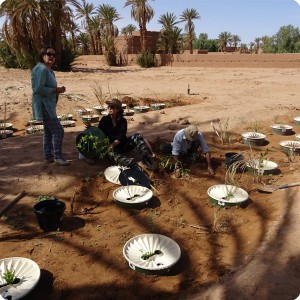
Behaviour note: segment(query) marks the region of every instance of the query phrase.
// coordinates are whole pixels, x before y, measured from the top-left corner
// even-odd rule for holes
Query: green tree
[[[113,66],[117,64],[117,56],[115,44],[115,38],[118,34],[118,29],[116,25],[114,25],[114,22],[120,19],[120,16],[117,11],[113,6],[106,4],[102,4],[98,6],[97,11],[98,12],[101,23],[103,26],[103,43],[105,50],[105,54],[108,65]]]
[[[224,52],[227,46],[227,45],[230,40],[232,36],[230,32],[224,31],[225,32],[221,32],[218,37],[218,46],[221,51]]]
[[[238,48],[237,47],[239,42],[241,42],[241,37],[240,39],[239,35],[232,35],[231,40],[232,44],[233,42],[234,47]]]
[[[94,33],[95,29],[92,18],[96,13],[93,3],[89,4],[84,0],[82,0],[82,4],[77,6],[76,9],[76,19],[80,19],[79,18],[83,19],[82,22],[83,29],[87,31],[89,39],[89,42],[91,46],[91,52],[96,55],[96,51],[95,38]]]
[[[257,37],[257,39],[256,37],[254,41],[255,43],[255,53],[257,54],[260,48],[260,46],[261,38]]]
[[[46,44],[51,45],[55,48],[58,55],[56,63],[59,67],[61,64],[61,59],[63,55],[63,47],[67,45],[68,51],[70,49],[66,40],[67,33],[72,27],[73,19],[72,10],[69,5],[78,6],[77,0],[38,1],[32,0],[5,0],[0,7],[0,16],[5,16],[2,31],[4,39],[10,49],[10,51],[16,58],[19,67],[33,67],[38,59],[38,53],[42,46]]]
[[[121,29],[121,34],[124,35],[127,45],[127,51],[128,51],[131,42],[131,53],[133,53],[133,41],[132,34],[134,30],[135,32],[137,28],[136,26],[132,24],[128,24],[128,25],[122,28]]]
[[[205,33],[201,33],[198,38],[194,42],[194,49],[205,50],[209,51],[210,52],[216,52],[218,49],[218,41],[214,39],[208,39],[208,35]]]
[[[300,51],[300,37],[299,28],[296,28],[291,25],[287,25],[289,26],[284,26],[280,27],[279,31],[275,34],[274,39],[276,44],[277,52],[282,53],[296,53]]]
[[[180,22],[176,20],[176,16],[172,13],[167,13],[162,15],[161,15],[159,19],[158,18],[158,23],[162,25],[161,33],[160,37],[159,46],[164,52],[165,53],[178,53],[178,43],[181,38],[181,31],[182,30],[175,26]]]
[[[131,6],[131,17],[138,23],[140,31],[141,47],[142,52],[143,52],[147,51],[146,38],[147,27],[146,26],[154,16],[154,12],[153,8],[149,5],[147,0],[127,0],[125,3],[124,7]]]
[[[78,52],[81,54],[85,55],[89,54],[89,38],[87,33],[85,31],[84,33],[80,33],[77,37],[77,45],[79,49]]]
[[[193,52],[193,41],[195,38],[195,27],[193,21],[193,20],[200,19],[200,15],[199,14],[196,10],[192,8],[193,9],[185,9],[181,15],[180,14],[180,19],[182,22],[186,22],[185,26],[185,30],[188,34],[188,39],[190,54],[194,53]]]

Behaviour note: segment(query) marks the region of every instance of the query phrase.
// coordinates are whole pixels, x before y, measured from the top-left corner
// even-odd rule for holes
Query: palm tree
[[[103,27],[103,46],[104,44],[106,58],[108,65],[112,66],[117,64],[117,60],[115,44],[115,38],[118,34],[118,29],[116,25],[113,23],[121,18],[117,11],[113,6],[107,4],[103,4],[98,6],[97,10],[100,20],[101,23]]]
[[[66,4],[70,4],[76,7],[78,4],[76,0],[39,1],[31,0],[5,0],[0,7],[0,15],[5,16],[3,27],[3,36],[12,51],[16,56],[20,66],[22,65],[33,66],[37,60],[38,52],[44,44],[50,44],[54,46],[58,55],[57,64],[60,65],[60,60],[59,58],[62,53],[63,44],[62,37],[64,37],[63,32],[66,32],[73,22],[72,11],[70,7]]]
[[[139,25],[140,30],[141,48],[142,52],[144,52],[147,50],[146,41],[146,34],[147,30],[146,25],[152,19],[154,15],[154,11],[152,7],[149,5],[147,0],[127,0],[125,3],[124,7],[132,5],[131,6],[131,16]]]
[[[127,52],[129,47],[130,42],[131,40],[132,50],[131,48],[131,53],[133,53],[133,40],[132,35],[133,31],[135,31],[137,29],[136,26],[132,24],[129,24],[125,27],[121,28],[121,34],[124,35],[127,45]]]
[[[114,37],[118,35],[118,29],[116,25],[114,25],[114,21],[115,22],[121,19],[121,18],[116,9],[112,6],[108,4],[102,4],[98,6],[97,11],[100,19],[103,25],[105,30],[105,34]]]
[[[70,32],[71,38],[72,47],[75,54],[76,53],[78,52],[77,49],[77,44],[76,37],[77,39],[76,33],[80,33],[80,28],[78,24],[75,23],[77,22],[72,22],[74,23],[69,24],[68,28],[68,32]]]
[[[92,16],[96,14],[95,8],[92,2],[92,4],[87,3],[85,0],[82,0],[82,5],[77,6],[76,9],[76,19],[83,18],[82,24],[83,28],[87,30],[93,54],[96,54],[95,38],[92,31],[94,30],[93,22],[92,20]]]
[[[257,38],[259,37],[255,38],[255,40],[254,41],[256,46],[255,47],[255,53],[257,54],[259,50],[260,46],[261,38]]]
[[[182,22],[186,22],[185,26],[185,30],[188,34],[188,39],[190,54],[193,54],[193,41],[195,37],[195,27],[193,21],[193,20],[198,19],[200,19],[200,15],[199,14],[196,10],[192,8],[193,9],[185,9],[181,15],[180,14],[180,19]]]
[[[87,33],[80,33],[77,37],[77,44],[80,50],[79,52],[84,55],[85,55],[89,54],[89,38]]]
[[[228,43],[232,36],[230,32],[224,31],[226,32],[221,32],[218,37],[218,41],[219,49],[224,52],[226,50],[227,44]]]
[[[91,18],[89,22],[89,29],[90,33],[93,38],[94,46],[94,53],[97,54],[103,55],[102,44],[102,37],[104,28],[104,24],[103,24],[101,19],[99,15],[96,16]]]
[[[176,49],[175,45],[177,45],[177,40],[175,38],[180,36],[181,30],[178,29],[178,27],[174,26],[180,22],[176,21],[176,17],[174,13],[168,13],[161,15],[158,21],[158,23],[162,25],[161,34],[161,39],[160,44],[161,42],[161,47],[163,48],[165,53],[174,53],[175,47]]]
[[[239,36],[237,35],[232,35],[231,40],[235,48],[237,48],[238,43],[242,41],[241,40]]]

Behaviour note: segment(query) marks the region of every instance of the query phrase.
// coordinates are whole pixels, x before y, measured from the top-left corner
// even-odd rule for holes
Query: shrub
[[[154,54],[150,52],[145,51],[138,54],[137,59],[137,63],[140,67],[147,68],[153,67],[157,65],[156,59]]]

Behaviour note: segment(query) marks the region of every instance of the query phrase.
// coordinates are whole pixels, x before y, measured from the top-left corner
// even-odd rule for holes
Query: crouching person
[[[207,170],[210,175],[214,175],[214,171],[211,164],[211,159],[208,146],[205,141],[203,135],[199,132],[197,127],[195,125],[191,125],[187,127],[178,131],[175,135],[172,143],[165,143],[160,146],[160,149],[164,155],[172,155],[177,162],[181,163],[177,165],[182,165],[182,159],[187,156],[190,156],[197,152],[199,148],[201,148],[200,155],[203,155],[205,157],[207,164]],[[178,167],[175,171],[175,176],[178,177],[180,176],[180,170]]]

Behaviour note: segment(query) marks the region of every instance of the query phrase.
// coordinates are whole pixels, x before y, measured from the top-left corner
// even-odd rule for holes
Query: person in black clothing
[[[127,121],[123,114],[122,103],[117,99],[113,99],[106,102],[108,106],[108,116],[103,116],[99,122],[98,127],[108,138],[110,143],[113,147],[113,151],[109,153],[109,157],[114,159],[114,161],[118,164],[130,167],[136,166],[137,164],[133,158],[128,158],[123,154],[137,148],[138,152],[142,159],[143,163],[148,169],[153,170],[154,166],[150,158],[152,151],[149,144],[147,142],[138,132],[128,137],[126,136],[127,132]]]

